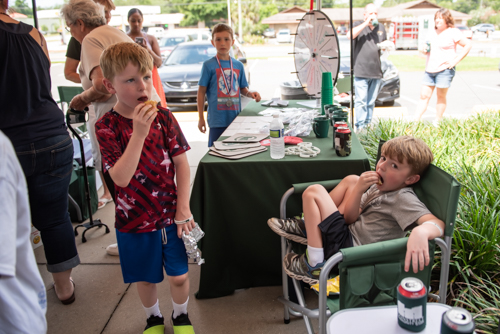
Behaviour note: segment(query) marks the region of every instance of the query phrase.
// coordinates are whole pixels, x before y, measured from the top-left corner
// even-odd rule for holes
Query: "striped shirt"
[[[186,152],[190,148],[176,120],[169,110],[163,111],[159,110],[157,118],[152,123],[149,134],[145,140],[139,163],[135,172],[127,187],[123,188],[115,185],[116,201],[116,214],[115,228],[124,233],[143,233],[159,230],[173,223],[176,210],[177,189],[174,182],[175,168],[171,158]],[[133,132],[133,120],[124,117],[112,110],[102,117],[96,124],[96,133],[100,146],[105,172],[109,171],[122,156]]]

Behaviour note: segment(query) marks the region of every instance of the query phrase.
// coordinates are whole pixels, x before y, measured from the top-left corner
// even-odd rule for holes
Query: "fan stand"
[[[87,241],[85,237],[86,232],[91,229],[96,227],[98,228],[105,227],[105,233],[109,233],[110,231],[109,227],[106,224],[102,223],[100,219],[93,220],[90,193],[90,189],[87,172],[87,168],[86,164],[84,147],[82,138],[78,134],[75,129],[71,126],[72,120],[76,118],[81,117],[85,119],[87,115],[87,111],[78,111],[73,109],[69,109],[66,116],[67,120],[67,124],[73,134],[79,142],[82,163],[82,167],[84,175],[85,191],[85,195],[88,208],[89,216],[89,222],[87,223],[78,224],[74,229],[75,236],[78,236],[78,232],[77,229],[81,227],[85,228],[82,235],[82,243],[85,243]]]

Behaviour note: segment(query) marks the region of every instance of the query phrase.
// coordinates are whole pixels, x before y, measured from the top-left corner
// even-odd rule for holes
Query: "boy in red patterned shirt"
[[[164,267],[170,284],[173,303],[172,321],[175,333],[195,333],[187,315],[189,286],[187,256],[181,236],[183,232],[189,233],[195,225],[189,205],[190,170],[186,154],[190,148],[176,120],[168,109],[155,110],[153,106],[143,103],[151,98],[153,87],[151,76],[153,63],[148,51],[135,43],[118,43],[108,47],[102,54],[100,62],[104,77],[104,84],[110,93],[115,94],[119,102],[96,123],[96,133],[102,154],[105,172],[109,173],[115,184],[116,220],[115,224],[121,267],[125,283],[137,283],[138,293],[148,318],[144,334],[164,333],[164,319],[159,309],[156,284],[162,281]]]

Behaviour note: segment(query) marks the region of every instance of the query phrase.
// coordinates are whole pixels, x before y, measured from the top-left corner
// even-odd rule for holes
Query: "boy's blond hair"
[[[100,64],[104,77],[112,82],[115,76],[123,72],[130,62],[131,63],[139,67],[140,73],[144,74],[153,69],[153,60],[147,49],[133,42],[121,42],[109,46],[104,50],[100,58]]]
[[[212,39],[216,38],[215,37],[215,34],[218,33],[228,31],[231,36],[232,39],[234,39],[234,33],[232,28],[228,25],[224,23],[219,23],[212,28]]]
[[[401,163],[405,162],[410,166],[412,174],[422,175],[426,170],[433,160],[433,155],[430,149],[423,140],[410,136],[400,136],[387,141],[382,147],[381,153],[386,156],[396,159]]]

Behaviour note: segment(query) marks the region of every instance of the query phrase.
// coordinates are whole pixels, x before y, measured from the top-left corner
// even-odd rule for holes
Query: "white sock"
[[[160,311],[159,306],[159,301],[158,299],[154,306],[148,308],[144,306],[143,307],[146,313],[148,319],[150,316],[154,316],[163,317]]]
[[[189,299],[189,296],[185,303],[181,304],[176,304],[172,299],[173,307],[173,313],[172,318],[174,319],[178,317],[179,315],[183,314],[187,314],[187,307]]]
[[[324,260],[324,252],[323,248],[318,248],[307,245],[308,257],[308,262],[310,266],[315,267],[318,263],[322,263]]]

